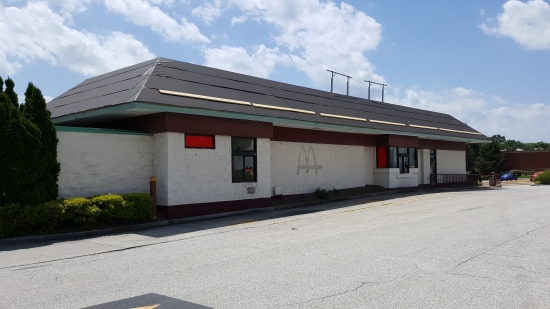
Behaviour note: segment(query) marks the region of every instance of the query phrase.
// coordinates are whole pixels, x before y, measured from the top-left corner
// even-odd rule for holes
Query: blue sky
[[[350,95],[367,97],[366,79],[386,83],[385,102],[448,113],[487,135],[500,134],[523,142],[550,141],[550,77],[550,5],[543,0],[429,1],[357,1],[335,2],[319,0],[290,1],[236,0],[60,0],[35,1],[0,0],[0,76],[14,79],[18,93],[23,95],[27,82],[32,81],[49,98],[55,97],[87,78],[158,56],[214,67],[322,90],[330,90],[330,69],[352,76]],[[345,78],[335,78],[335,92],[346,93]],[[372,98],[380,99],[380,88],[372,87]]]

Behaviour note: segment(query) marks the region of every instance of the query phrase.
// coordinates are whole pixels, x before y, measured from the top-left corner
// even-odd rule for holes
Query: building
[[[86,80],[50,102],[47,106],[58,129],[58,159],[61,164],[59,184],[61,197],[84,196],[104,193],[149,192],[149,176],[157,177],[158,207],[170,218],[182,217],[269,206],[273,194],[289,195],[313,192],[316,188],[337,189],[376,185],[388,188],[417,186],[430,183],[430,173],[449,174],[462,174],[466,173],[465,154],[468,143],[484,143],[490,141],[487,137],[449,115],[316,90],[162,58],[158,58]]]
[[[519,151],[502,151],[508,163],[508,167],[511,171],[513,169],[527,171],[542,171],[550,168],[550,150],[523,150]]]

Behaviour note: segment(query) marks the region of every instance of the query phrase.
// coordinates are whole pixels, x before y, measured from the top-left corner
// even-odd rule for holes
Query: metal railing
[[[430,174],[430,184],[441,187],[451,187],[472,186],[477,186],[478,182],[479,176],[478,174]]]

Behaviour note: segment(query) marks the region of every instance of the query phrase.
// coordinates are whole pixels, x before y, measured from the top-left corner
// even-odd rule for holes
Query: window
[[[247,182],[257,182],[256,163],[256,139],[250,138],[244,138],[232,137],[231,141],[232,157],[232,183]]]
[[[185,148],[190,148],[211,149],[215,149],[214,136],[194,135],[190,135],[186,134],[185,137]]]
[[[401,173],[408,173],[410,168],[417,168],[417,148],[393,147],[377,147],[377,168],[399,168]]]
[[[418,168],[417,161],[417,149],[415,148],[408,148],[409,160],[409,164],[410,168]]]
[[[398,167],[397,158],[397,148],[395,147],[388,147],[389,149],[389,163],[388,167],[391,168],[396,168]]]

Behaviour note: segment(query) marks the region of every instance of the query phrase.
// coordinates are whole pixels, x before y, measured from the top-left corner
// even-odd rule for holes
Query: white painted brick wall
[[[437,174],[466,174],[466,165],[465,158],[466,154],[465,151],[436,150],[437,162]]]
[[[374,171],[376,167],[376,147],[364,147],[365,161],[365,183],[366,185],[370,185],[374,184]]]
[[[375,169],[374,174],[374,184],[382,186],[386,188],[412,187],[418,186],[419,170],[418,168],[410,168],[408,174],[399,174],[399,168],[382,168],[380,169]]]
[[[419,184],[430,184],[430,171],[431,173],[430,164],[430,150],[428,149],[418,149],[419,172]]]
[[[255,194],[248,194],[244,183],[232,183],[231,166],[231,136],[215,136],[215,149],[185,149],[185,134],[179,133],[162,133],[155,135],[155,147],[162,146],[162,150],[156,150],[155,157],[164,157],[168,159],[159,159],[155,167],[155,173],[162,175],[166,174],[166,186],[162,188],[162,192],[158,192],[158,204],[166,206],[213,202],[263,198],[271,197],[271,171],[269,159],[270,151],[270,144],[269,139],[257,139],[257,165],[258,180]]]
[[[59,177],[59,194],[61,198],[76,197],[85,197],[102,194],[113,193],[113,194],[139,192],[149,192],[149,179],[153,171],[153,156],[152,152],[153,140],[152,136],[73,132],[60,131],[56,133],[59,140],[57,149],[58,153],[58,160],[61,165],[61,171]]]
[[[271,186],[281,186],[283,195],[309,193],[313,192],[318,188],[331,189],[335,188],[339,189],[357,187],[365,185],[365,173],[366,169],[365,160],[365,147],[359,146],[351,146],[305,143],[271,141]],[[308,170],[304,169],[298,170],[298,165],[306,165],[306,163],[304,151],[309,154],[309,166],[319,165],[323,168],[315,170],[313,167]],[[300,152],[302,152],[301,157],[298,163]],[[309,152],[311,148],[314,152]]]

